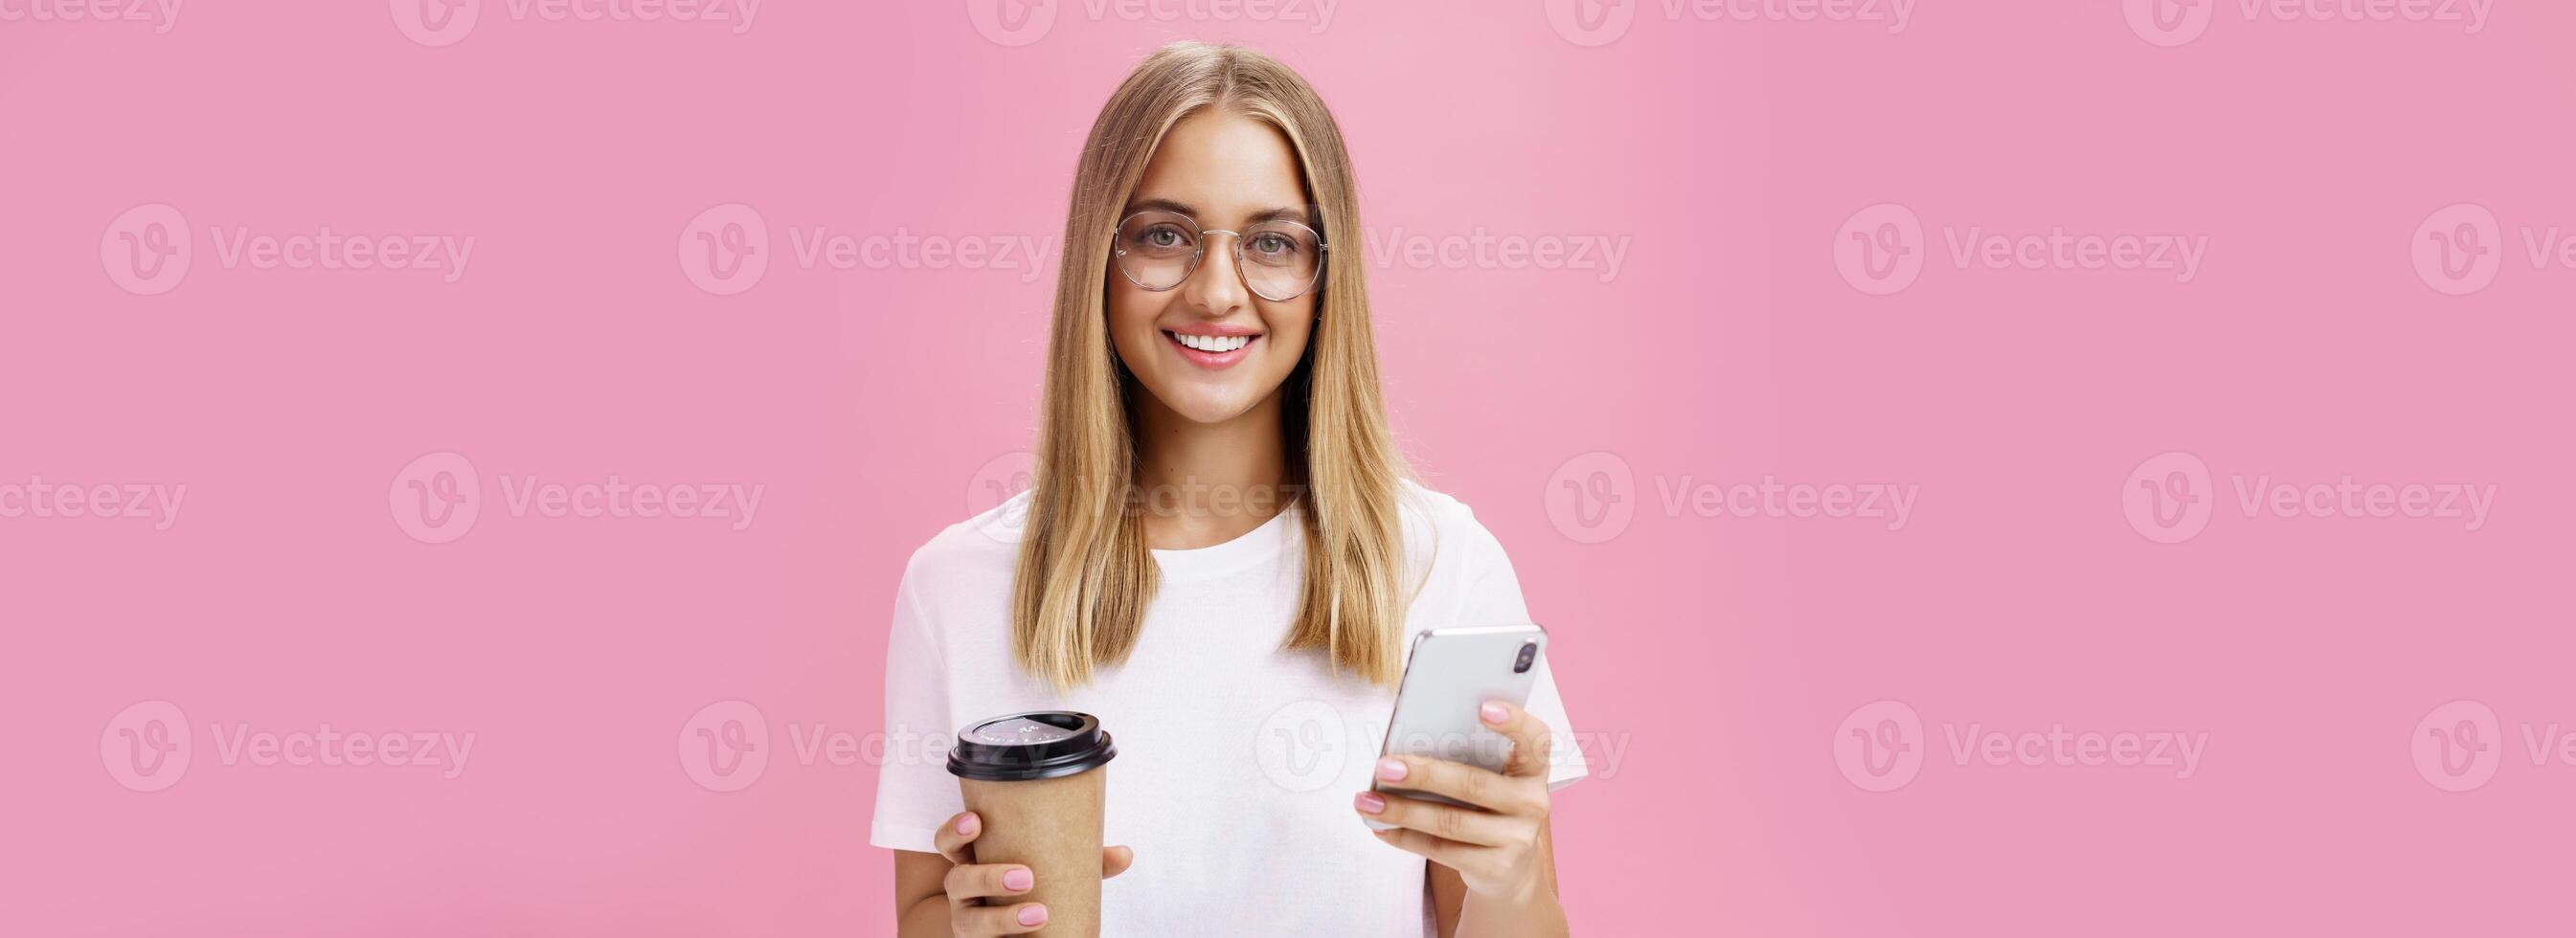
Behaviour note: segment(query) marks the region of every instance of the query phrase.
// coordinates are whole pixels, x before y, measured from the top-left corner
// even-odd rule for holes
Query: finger
[[[1006,935],[1031,933],[1044,925],[1048,915],[1046,908],[1038,902],[1004,906],[979,906],[960,902],[951,904],[951,928],[954,933],[965,935]]]
[[[1399,828],[1372,832],[1381,841],[1456,870],[1473,869],[1481,859],[1478,852],[1492,849],[1448,841],[1420,831]]]
[[[1027,867],[1014,864],[999,864],[979,865],[966,864],[952,866],[943,881],[943,891],[953,900],[1016,896],[1027,892],[1034,886],[1034,873]]]
[[[1104,879],[1116,876],[1125,871],[1133,864],[1134,854],[1131,848],[1124,846],[1112,846],[1104,849],[1102,874]]]
[[[1545,808],[1544,785],[1529,778],[1516,778],[1462,763],[1409,755],[1384,757],[1380,760],[1375,773],[1380,788],[1393,787],[1441,795],[1472,805],[1507,814],[1542,814]]]
[[[1396,795],[1362,791],[1355,797],[1355,808],[1361,814],[1373,820],[1427,833],[1450,841],[1483,846],[1498,846],[1529,841],[1535,829],[1534,825],[1515,817]]]
[[[953,864],[967,864],[973,862],[968,846],[981,833],[981,821],[978,815],[970,811],[957,814],[941,825],[935,833],[934,842],[939,853]]]
[[[1513,744],[1504,773],[1516,777],[1535,776],[1545,778],[1552,764],[1553,731],[1550,726],[1518,705],[1499,700],[1490,700],[1479,706],[1479,717],[1485,725],[1511,740]]]

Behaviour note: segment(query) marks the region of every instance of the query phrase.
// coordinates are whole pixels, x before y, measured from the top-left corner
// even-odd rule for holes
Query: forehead
[[[1284,134],[1269,124],[1239,113],[1209,109],[1189,115],[1173,126],[1156,149],[1129,203],[1168,201],[1192,207],[1199,222],[1220,227],[1241,223],[1259,213],[1305,205],[1307,201],[1303,177],[1292,146]]]

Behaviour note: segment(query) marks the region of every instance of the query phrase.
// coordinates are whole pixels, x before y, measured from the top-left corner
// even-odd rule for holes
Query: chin
[[[1220,424],[1236,419],[1254,409],[1261,401],[1261,396],[1234,389],[1209,389],[1195,393],[1184,392],[1163,399],[1168,409],[1189,422],[1199,424]]]

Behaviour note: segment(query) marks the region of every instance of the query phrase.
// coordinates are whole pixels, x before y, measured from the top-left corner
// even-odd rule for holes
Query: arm
[[[1459,872],[1434,862],[1428,865],[1439,933],[1443,938],[1523,938],[1545,938],[1568,935],[1568,925],[1557,899],[1550,836],[1543,821],[1539,835],[1539,848],[1544,868],[1545,890],[1519,903],[1469,892]]]

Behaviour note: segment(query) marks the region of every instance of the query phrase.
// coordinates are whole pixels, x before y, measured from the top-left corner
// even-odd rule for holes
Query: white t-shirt
[[[1008,612],[1025,496],[946,530],[913,554],[899,589],[887,656],[886,706],[889,757],[881,768],[871,844],[934,853],[934,829],[963,808],[958,786],[941,761],[956,730],[987,717],[1034,709],[1070,709],[1098,715],[1119,750],[1107,767],[1105,841],[1134,848],[1134,866],[1103,885],[1103,934],[1111,936],[1421,936],[1431,933],[1424,859],[1376,840],[1351,806],[1354,794],[1368,788],[1393,702],[1393,691],[1332,670],[1320,654],[1280,652],[1300,597],[1303,539],[1293,508],[1234,541],[1202,549],[1153,551],[1161,581],[1129,660],[1065,695],[1022,673],[1013,662]],[[1412,570],[1429,574],[1409,607],[1404,648],[1424,629],[1530,622],[1511,565],[1496,539],[1456,499],[1407,483],[1403,527]],[[1544,661],[1527,708],[1555,731],[1550,787],[1562,787],[1587,773]]]

